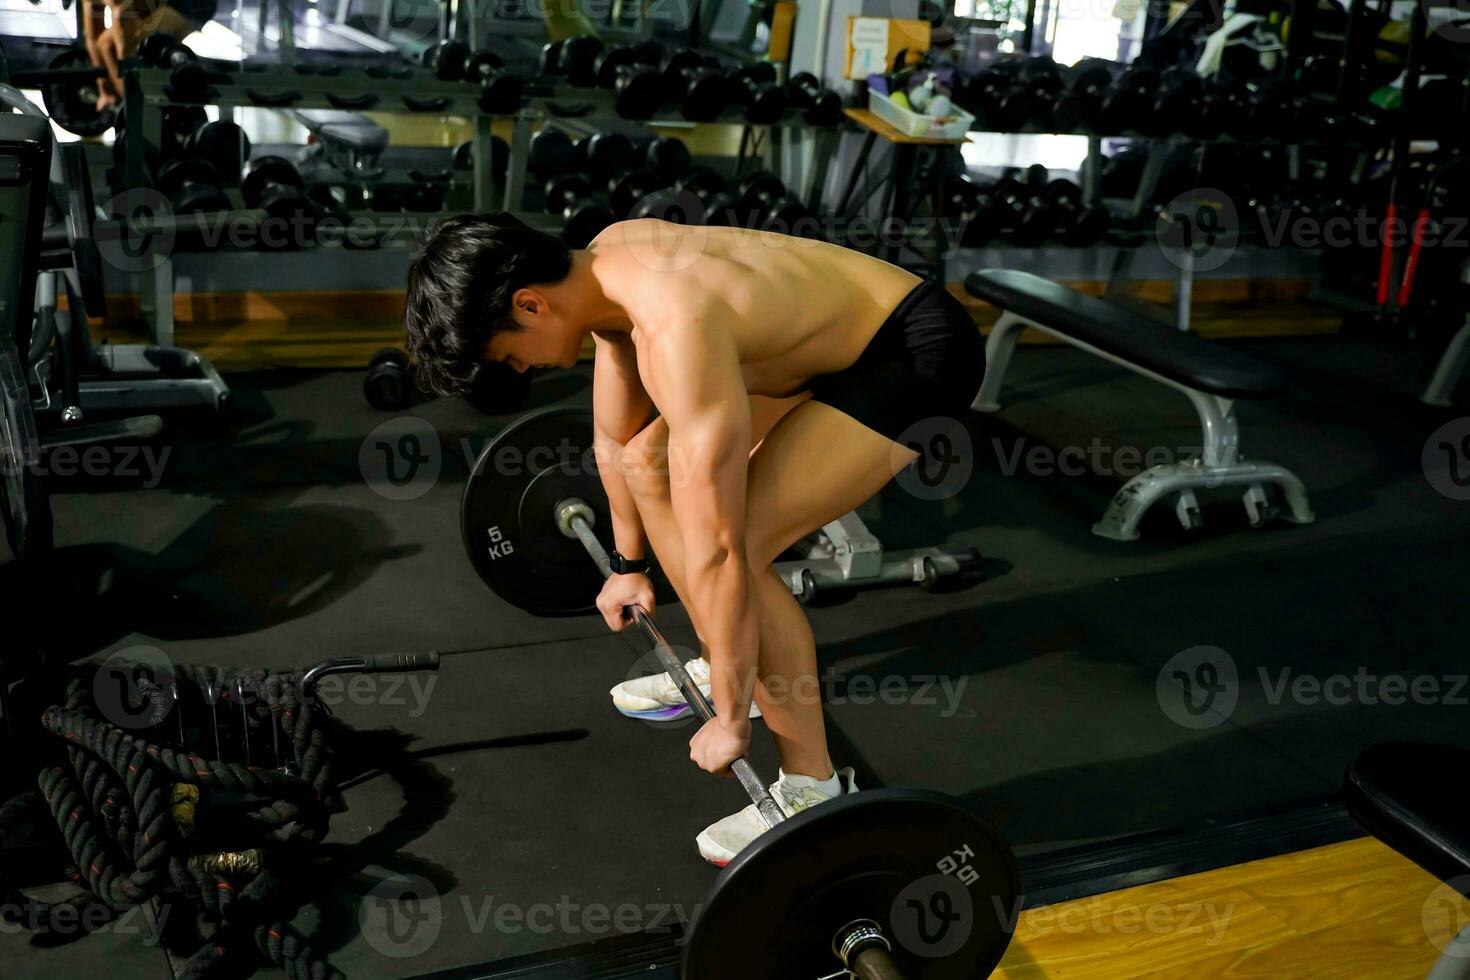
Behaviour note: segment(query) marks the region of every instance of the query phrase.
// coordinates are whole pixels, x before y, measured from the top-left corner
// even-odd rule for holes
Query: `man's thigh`
[[[746,522],[748,560],[753,564],[767,564],[798,540],[861,505],[918,457],[916,453],[822,402],[806,401],[782,415],[752,455],[748,477]]]

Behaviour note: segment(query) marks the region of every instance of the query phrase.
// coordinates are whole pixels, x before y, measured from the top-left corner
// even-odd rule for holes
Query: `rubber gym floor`
[[[1203,826],[1334,797],[1345,765],[1368,743],[1401,737],[1470,745],[1462,692],[1445,680],[1435,703],[1391,705],[1354,695],[1341,704],[1280,692],[1282,679],[1362,675],[1447,678],[1463,675],[1470,506],[1437,492],[1423,468],[1425,440],[1457,413],[1418,404],[1419,353],[1337,338],[1236,342],[1290,369],[1294,386],[1282,400],[1239,405],[1244,453],[1290,466],[1309,486],[1318,522],[1251,529],[1234,494],[1205,506],[1206,528],[1186,534],[1163,507],[1137,543],[1105,542],[1089,532],[1120,479],[1104,473],[1067,477],[1024,464],[1034,447],[1101,447],[1104,466],[1118,449],[1197,446],[1199,430],[1184,399],[1084,354],[1054,347],[1018,350],[1000,415],[968,417],[977,470],[954,498],[923,502],[893,486],[861,512],[889,548],[973,544],[986,556],[983,583],[933,595],[907,586],[857,593],[813,610],[834,759],[856,768],[859,786],[927,786],[974,800],[1024,856],[1145,831]],[[157,487],[142,477],[54,478],[59,575],[37,627],[81,661],[146,644],[179,662],[298,666],[336,655],[435,649],[448,654],[439,673],[339,697],[333,711],[353,734],[337,742],[348,810],[333,818],[320,896],[294,924],[349,977],[404,977],[544,951],[610,934],[577,919],[579,909],[633,907],[635,928],[658,928],[695,905],[715,874],[694,852],[694,834],[746,802],[735,784],[700,774],[686,760],[690,725],[661,730],[617,715],[606,692],[636,669],[642,649],[589,618],[538,619],[502,603],[472,574],[459,539],[458,500],[470,457],[506,422],[452,401],[412,409],[438,432],[440,475],[415,499],[391,500],[365,483],[359,457],[368,433],[388,419],[363,403],[360,371],[232,373],[237,405],[233,427],[181,419],[152,450],[167,455]],[[0,931],[5,977],[170,977],[170,966],[143,919],[59,947],[39,948],[18,928]],[[1226,722],[1205,728],[1182,727],[1163,712],[1155,689],[1162,665],[1199,645],[1224,649],[1238,666],[1240,700]],[[422,875],[442,895],[446,910],[436,941],[414,958],[387,957],[357,915],[364,895],[392,874]],[[537,378],[532,405],[589,403],[586,369]],[[681,609],[668,603],[658,617],[677,642],[693,638]],[[752,761],[774,778],[775,755],[757,722]],[[509,929],[495,926],[499,906],[548,910]],[[868,684],[899,677],[902,695],[880,698]],[[0,566],[4,595],[17,595],[16,565]]]

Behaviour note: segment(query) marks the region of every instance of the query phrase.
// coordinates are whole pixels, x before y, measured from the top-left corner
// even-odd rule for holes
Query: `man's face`
[[[514,305],[512,316],[519,329],[502,331],[492,336],[485,349],[484,360],[492,362],[504,362],[520,373],[532,368],[571,367],[577,362],[580,352],[580,333],[568,324],[543,300]]]

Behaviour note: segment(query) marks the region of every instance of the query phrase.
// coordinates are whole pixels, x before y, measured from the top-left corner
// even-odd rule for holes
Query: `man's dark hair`
[[[535,284],[555,284],[565,279],[571,270],[571,252],[560,239],[532,228],[508,213],[455,215],[436,224],[409,268],[405,322],[408,352],[416,364],[419,384],[426,390],[443,396],[466,392],[481,367],[485,346],[494,334],[517,328],[511,316],[511,299],[517,290]]]

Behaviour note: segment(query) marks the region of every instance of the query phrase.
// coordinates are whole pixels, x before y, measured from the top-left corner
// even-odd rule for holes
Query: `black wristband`
[[[628,559],[615,550],[609,554],[609,566],[614,574],[631,574],[647,572],[649,566],[647,559]]]

